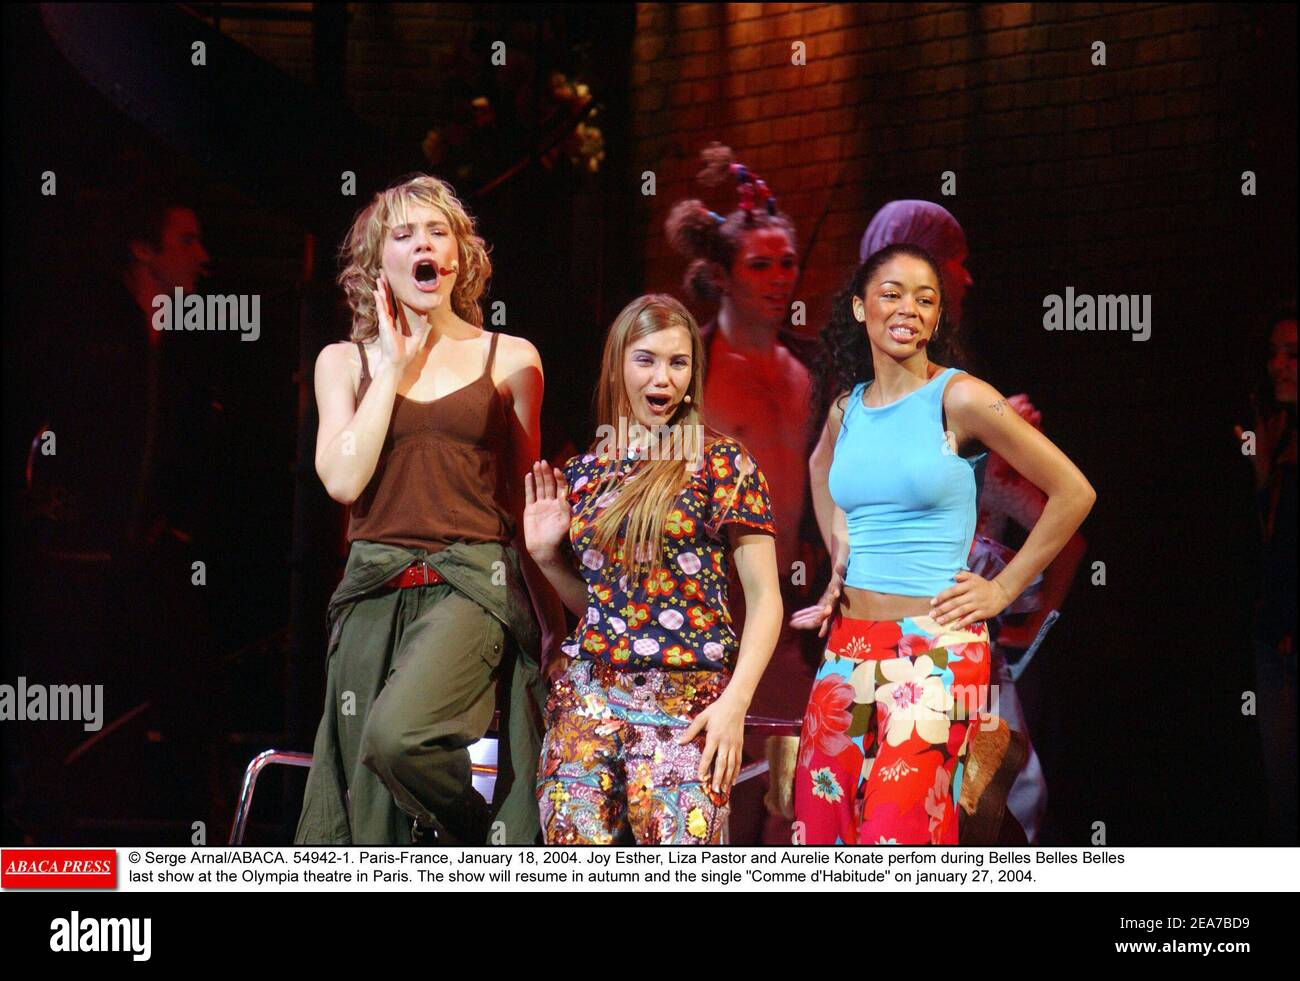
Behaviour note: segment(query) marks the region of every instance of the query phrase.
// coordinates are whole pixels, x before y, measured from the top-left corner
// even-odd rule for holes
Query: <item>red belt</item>
[[[426,562],[418,561],[408,567],[385,583],[385,587],[400,588],[407,588],[445,583],[445,578]]]

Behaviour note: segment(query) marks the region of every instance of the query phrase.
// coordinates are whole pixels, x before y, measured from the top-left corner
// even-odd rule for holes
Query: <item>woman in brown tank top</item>
[[[539,455],[542,372],[538,352],[528,340],[484,331],[478,302],[492,270],[482,240],[449,185],[422,175],[380,193],[358,214],[342,251],[346,267],[339,278],[353,313],[352,339],[323,349],[314,374],[320,416],[315,467],[332,498],[350,507],[348,578],[366,575],[361,563],[398,558],[398,573],[350,603],[331,649],[327,701],[314,752],[314,769],[328,757],[347,785],[324,790],[310,779],[298,837],[322,833],[320,815],[349,810],[347,836],[352,843],[406,843],[429,832],[448,842],[483,845],[488,834],[486,801],[471,787],[467,746],[483,736],[491,721],[508,628],[533,612],[499,606],[505,596],[528,596],[505,578],[525,576],[546,634],[563,635],[563,608],[524,550],[513,547],[523,505],[521,476]],[[530,782],[536,757],[513,761],[516,781]]]

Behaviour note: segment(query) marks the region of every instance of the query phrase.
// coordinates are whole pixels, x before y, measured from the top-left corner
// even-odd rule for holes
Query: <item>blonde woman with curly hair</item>
[[[771,500],[765,476],[739,443],[703,424],[704,351],[698,327],[688,311],[672,297],[651,294],[634,300],[618,315],[607,337],[597,392],[598,437],[588,452],[570,459],[562,471],[538,462],[526,479],[524,524],[527,548],[580,624],[562,648],[571,661],[553,686],[546,708],[547,729],[537,787],[544,838],[548,844],[718,844],[726,827],[730,791],[739,772],[746,711],[773,650],[782,622]],[[736,638],[728,603],[728,570],[734,561],[748,608],[742,637]]]
[[[476,845],[492,842],[532,843],[539,829],[531,790],[540,740],[539,632],[529,591],[548,633],[563,635],[563,611],[533,564],[515,545],[522,508],[519,479],[539,453],[543,376],[538,352],[528,340],[485,330],[479,302],[492,271],[486,248],[470,217],[447,183],[421,174],[381,192],[358,214],[341,250],[340,282],[352,311],[351,340],[326,346],[316,362],[315,379],[319,416],[315,468],[331,497],[349,507],[349,558],[343,579],[330,602],[326,705],[316,741],[296,843],[396,844],[426,841]],[[502,712],[499,774],[492,809],[472,785],[468,746],[485,735],[494,715],[499,679],[508,690],[510,708]]]

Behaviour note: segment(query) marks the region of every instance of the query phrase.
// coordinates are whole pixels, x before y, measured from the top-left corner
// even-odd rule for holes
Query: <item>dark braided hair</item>
[[[966,360],[960,341],[947,318],[943,303],[943,282],[937,262],[924,248],[908,243],[899,243],[879,249],[858,266],[848,283],[835,297],[829,320],[821,332],[821,356],[814,372],[814,418],[823,418],[831,401],[838,393],[853,389],[860,382],[870,381],[874,377],[870,342],[864,324],[854,317],[852,307],[853,297],[862,298],[867,284],[882,266],[898,256],[909,256],[925,262],[932,269],[940,296],[940,316],[927,351],[931,360],[939,360],[949,366],[958,366]]]
[[[684,287],[698,300],[717,302],[722,295],[717,283],[718,268],[730,274],[745,234],[757,228],[776,228],[787,234],[793,247],[797,247],[795,228],[789,217],[777,210],[765,184],[736,161],[732,149],[715,142],[700,151],[705,165],[696,178],[706,186],[718,186],[733,177],[741,191],[742,205],[724,217],[712,211],[699,199],[682,200],[673,206],[665,222],[667,238],[674,249],[691,260],[684,278]],[[752,207],[755,187],[764,207]]]

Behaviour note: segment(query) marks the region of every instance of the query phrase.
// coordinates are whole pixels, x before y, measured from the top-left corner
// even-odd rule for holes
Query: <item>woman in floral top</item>
[[[528,550],[580,623],[563,648],[569,666],[552,686],[537,789],[547,844],[611,844],[631,838],[642,844],[718,843],[726,822],[730,789],[739,771],[746,709],[774,647],[782,621],[770,497],[765,479],[739,443],[705,428],[700,419],[704,369],[700,332],[689,312],[671,296],[651,295],[636,299],[619,314],[607,336],[597,394],[598,438],[589,452],[570,460],[562,472],[540,462],[527,477],[524,525]],[[728,561],[735,561],[748,611],[742,639],[736,638],[727,604]]]

